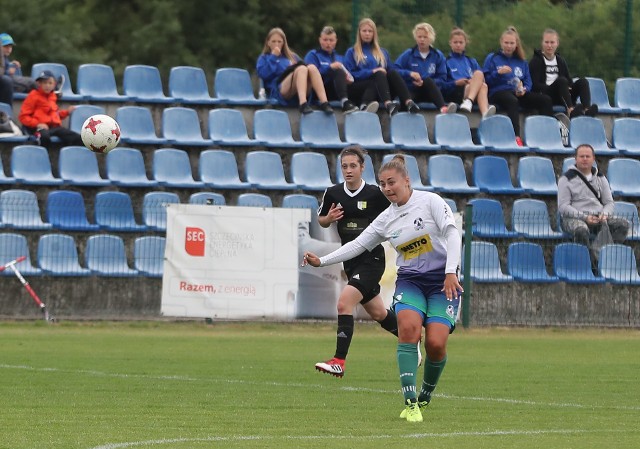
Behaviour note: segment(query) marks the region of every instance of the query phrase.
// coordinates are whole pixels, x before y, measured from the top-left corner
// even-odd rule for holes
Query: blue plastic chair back
[[[435,116],[434,139],[437,144],[447,149],[459,151],[484,151],[484,146],[473,144],[469,122],[466,116],[459,114],[440,114]]]
[[[510,171],[506,159],[498,156],[477,156],[473,163],[473,180],[475,185],[483,192],[487,192],[493,194],[520,194],[524,192],[523,188],[513,186]]]
[[[519,158],[518,167],[518,174],[517,172],[519,186],[529,193],[540,195],[557,195],[557,185],[555,173],[551,159],[545,157],[535,156],[527,156]]]
[[[598,262],[600,274],[610,282],[617,284],[631,284],[636,285],[640,284],[640,276],[638,273],[636,258],[632,248],[628,246],[620,244],[610,244],[604,246],[601,250]]]
[[[245,166],[246,178],[248,182],[254,185],[259,189],[295,189],[297,185],[286,181],[281,157],[278,153],[263,151],[251,151],[246,155]]]
[[[63,230],[80,231],[95,231],[99,229],[99,225],[88,223],[84,199],[81,193],[76,191],[58,190],[49,193],[47,198],[46,215],[46,220],[55,228]]]
[[[201,180],[208,185],[212,187],[224,189],[245,189],[251,187],[251,183],[245,182],[240,180],[238,167],[235,155],[231,151],[223,150],[207,150],[200,153],[199,168],[199,175]]]
[[[53,228],[51,223],[43,222],[41,215],[37,197],[33,191],[17,189],[11,189],[0,192],[0,222],[3,226],[18,229],[41,230]]]
[[[359,144],[370,150],[391,150],[395,149],[395,144],[387,143],[383,139],[381,126],[379,118],[377,114],[361,111],[363,112],[354,112],[345,116],[344,126],[345,140],[352,144]]]
[[[428,130],[424,116],[420,114],[413,114],[405,112],[395,114],[391,117],[390,132],[391,141],[399,148],[409,150],[416,150],[435,151],[441,149],[441,146],[431,143],[428,134]]]
[[[57,80],[59,80],[60,76],[64,76],[64,82],[62,86],[62,93],[61,100],[68,101],[80,101],[86,98],[82,95],[73,92],[70,76],[66,65],[58,63],[42,62],[44,63],[37,63],[32,65],[31,76],[35,80],[41,72],[45,70],[48,70],[52,72]]]
[[[237,68],[220,68],[216,70],[214,84],[216,97],[221,103],[228,104],[264,105],[268,102],[266,100],[256,99],[253,91],[253,87],[248,70]]]
[[[81,133],[84,122],[90,117],[97,114],[105,114],[105,110],[103,107],[96,105],[92,105],[80,104],[75,107],[69,118],[69,129],[77,133]]]
[[[91,271],[80,266],[77,247],[74,239],[71,235],[57,234],[46,234],[39,237],[37,254],[39,268],[46,274],[54,276],[87,276],[91,275]]]
[[[319,203],[317,198],[315,196],[307,194],[288,194],[283,197],[282,204],[282,208],[300,208],[305,209],[307,208],[312,210],[312,214],[316,214],[319,207]]]
[[[44,147],[33,145],[18,145],[13,147],[11,154],[11,171],[14,178],[18,181],[25,184],[44,185],[59,185],[63,183],[61,179],[53,177],[51,164],[48,152]]]
[[[636,78],[618,78],[616,81],[614,98],[615,106],[629,111],[635,114],[640,113],[640,79]]]
[[[197,112],[195,109],[180,107],[170,107],[164,109],[162,115],[162,134],[164,138],[173,143],[183,145],[210,146],[213,142],[209,139],[203,137]]]
[[[92,101],[120,102],[129,100],[128,96],[120,94],[117,89],[115,77],[112,67],[104,64],[83,64],[78,67],[78,76],[77,83],[78,93],[83,96]]]
[[[226,201],[224,195],[214,192],[197,192],[190,195],[189,202],[190,204],[211,205],[226,205]]]
[[[252,207],[260,207],[267,208],[272,207],[272,202],[270,197],[264,194],[254,193],[243,193],[238,196],[237,202],[237,206]]]
[[[640,196],[640,163],[637,159],[625,158],[614,158],[609,161],[607,172],[607,176],[613,195],[636,197]]]
[[[558,276],[548,274],[542,248],[539,244],[527,242],[515,242],[508,245],[507,264],[508,273],[516,280],[521,282],[544,283],[550,283],[559,281]]]
[[[133,208],[130,196],[124,192],[109,191],[105,192],[100,192],[96,195],[94,207],[95,221],[100,227],[107,230],[122,231],[142,231],[146,230],[146,226],[138,224],[135,219]]]
[[[470,276],[474,282],[485,283],[499,283],[512,282],[514,278],[510,275],[504,274],[502,270],[496,245],[492,243],[488,242],[472,241],[471,254],[471,259]]]
[[[40,268],[34,267],[31,261],[30,253],[26,237],[20,234],[8,233],[2,233],[0,236],[0,259],[3,264],[10,262],[22,256],[27,258],[15,265],[21,274],[26,276],[43,274]],[[10,269],[6,269],[0,272],[0,276],[14,276],[14,272]]]
[[[129,267],[124,243],[121,237],[115,235],[101,234],[90,236],[87,240],[85,255],[87,268],[99,276],[114,277],[121,277],[138,276],[138,271]]]
[[[211,97],[209,91],[208,84],[204,70],[200,67],[182,66],[172,67],[169,76],[169,95],[178,101],[185,104],[199,104],[210,105],[219,103],[219,101]]]
[[[143,224],[150,229],[160,231],[166,231],[167,225],[167,214],[166,209],[168,204],[179,204],[180,200],[177,194],[172,192],[162,192],[157,191],[146,193],[143,198],[142,215]]]
[[[569,137],[570,141],[570,145],[574,148],[581,144],[589,144],[594,148],[596,155],[616,155],[620,152],[616,149],[609,148],[603,122],[597,118],[585,116],[581,116],[571,120],[570,132]]]
[[[312,113],[303,115],[300,119],[300,138],[308,147],[315,148],[340,149],[344,148],[347,144],[340,139],[337,121],[335,115],[331,114],[327,114],[317,111]]]
[[[627,111],[618,107],[612,107],[610,103],[606,86],[602,78],[586,77],[590,90],[592,104],[596,104],[598,107],[598,112],[601,114],[619,114]]]
[[[504,212],[501,203],[494,199],[480,198],[478,199],[473,199],[469,202],[472,206],[472,232],[474,236],[493,238],[506,237],[517,237],[518,233],[507,229],[504,218]]]
[[[586,246],[575,243],[562,243],[557,245],[554,249],[553,266],[554,264],[554,274],[564,281],[570,283],[582,283],[589,284],[606,282],[605,278],[593,274],[589,250]]]
[[[563,145],[559,124],[558,120],[552,117],[537,115],[533,115],[525,117],[524,126],[524,135],[525,141],[528,147],[538,153],[563,154],[570,154],[574,152],[574,149]]]
[[[163,270],[166,241],[165,237],[155,236],[142,236],[135,239],[134,244],[134,267],[140,275],[151,277],[162,277]]]
[[[193,188],[199,188],[204,186],[204,183],[194,180],[189,157],[187,151],[170,148],[162,148],[154,151],[153,162],[153,178],[161,184],[172,187]]]
[[[298,142],[293,140],[291,126],[288,115],[285,111],[272,109],[263,109],[255,112],[253,122],[253,128],[255,139],[264,142],[267,147],[289,148],[300,148],[304,146],[304,142]]]
[[[61,148],[58,160],[58,167],[61,178],[65,184],[84,186],[104,186],[112,183],[108,180],[104,179],[100,176],[97,155],[85,147],[81,146],[70,146]]]
[[[516,138],[512,123],[509,118],[503,115],[495,115],[481,120],[478,129],[478,136],[481,144],[490,149],[497,152],[527,152],[530,148],[523,146],[518,146],[515,140]]]
[[[292,155],[290,167],[292,181],[304,190],[324,191],[328,187],[332,185],[327,159],[325,155],[319,153],[307,152],[297,152]]]
[[[628,240],[640,240],[640,220],[638,212],[638,208],[634,203],[622,201],[614,201],[614,210],[613,214],[618,217],[624,218],[628,221],[630,225],[627,237]]]
[[[523,198],[514,201],[512,209],[512,225],[514,231],[528,238],[535,239],[545,239],[562,238],[564,233],[552,230],[547,204],[543,201],[535,199]]]
[[[623,154],[633,156],[640,156],[640,119],[625,117],[615,119],[613,123],[612,138],[612,143],[614,147],[622,152]]]
[[[456,155],[438,154],[429,157],[428,166],[428,177],[430,185],[435,191],[451,193],[472,193],[479,192],[479,188],[475,186],[469,186],[467,179],[463,162],[460,156]]]
[[[150,144],[150,145],[159,144],[167,144],[167,139],[157,136],[154,122],[150,111],[147,107],[137,106],[122,106],[117,109],[116,116],[116,120],[120,126],[121,132],[121,141],[129,143]]]
[[[1,157],[0,160],[0,184],[10,184],[12,185],[16,183],[16,179],[11,176],[7,176],[5,173]]]
[[[175,98],[168,97],[164,94],[162,82],[158,68],[153,66],[143,65],[130,65],[125,68],[123,76],[123,84],[124,94],[133,100],[139,102],[162,103],[170,103],[175,101]]]
[[[232,109],[220,108],[209,111],[208,120],[209,136],[213,143],[224,145],[239,146],[255,146],[262,143],[248,137],[248,131],[241,111]]]
[[[114,184],[119,185],[133,187],[142,187],[157,186],[157,181],[148,179],[146,171],[144,160],[140,150],[133,148],[127,148],[119,147],[109,152],[106,157],[106,164],[108,177]]]

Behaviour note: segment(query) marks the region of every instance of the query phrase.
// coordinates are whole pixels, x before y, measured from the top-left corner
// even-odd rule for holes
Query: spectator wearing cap
[[[7,72],[7,68],[5,65],[5,59],[3,56],[0,60],[0,102],[12,105],[13,95],[13,80]],[[10,35],[8,40],[4,36],[0,38],[0,43],[2,43],[4,49],[4,42],[14,41],[10,37]]]
[[[62,122],[76,107],[71,105],[67,110],[59,109],[57,102],[57,96],[54,90],[56,86],[56,80],[52,71],[44,70],[38,74],[36,80],[37,88],[29,93],[25,99],[20,110],[19,119],[29,134],[35,137],[39,144],[50,150],[52,136],[57,136],[61,141],[63,146],[74,145],[82,145],[80,134],[62,126]]]
[[[13,50],[13,47],[16,45],[11,35],[4,33],[0,33],[0,43],[2,46],[2,60],[3,74],[11,78],[14,92],[26,93],[36,88],[35,80],[30,77],[22,76],[21,65],[19,61],[15,60],[10,60],[10,56]]]

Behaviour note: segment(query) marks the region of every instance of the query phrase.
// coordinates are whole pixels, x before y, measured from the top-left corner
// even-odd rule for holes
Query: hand
[[[310,252],[305,252],[303,258],[301,265],[303,267],[307,265],[307,264],[312,266],[315,267],[319,267],[320,265],[320,261],[319,257],[314,254]]]
[[[464,292],[463,288],[459,282],[457,275],[454,273],[448,273],[445,278],[444,285],[442,290],[445,294],[447,300],[451,301],[456,298],[457,298]]]
[[[326,216],[326,220],[329,224],[337,221],[343,218],[344,214],[344,211],[342,207],[338,207],[335,203],[332,203],[330,208]]]
[[[67,113],[72,113],[76,108],[76,106],[72,106],[74,105],[70,106],[69,106],[67,110],[69,112]]]
[[[506,66],[506,65],[504,66],[499,66],[497,70],[498,74],[507,74],[512,72],[512,68],[510,66]]]
[[[281,49],[278,47],[276,46],[271,49],[271,53],[275,56],[280,56],[281,54]]]
[[[379,71],[380,71],[386,74],[387,73],[385,68],[381,67],[378,67],[372,70],[374,71],[371,72],[375,73]]]
[[[49,126],[47,124],[43,123],[39,123],[36,128],[37,130],[48,129],[49,129]]]
[[[456,86],[464,86],[468,84],[469,84],[470,80],[468,79],[458,79],[460,80],[456,80],[455,83]]]
[[[586,218],[586,223],[594,225],[600,223],[601,219],[601,216],[599,215],[588,215]]]

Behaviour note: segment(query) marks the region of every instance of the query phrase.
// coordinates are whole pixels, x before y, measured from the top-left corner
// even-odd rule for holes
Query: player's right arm
[[[321,215],[318,217],[318,221],[321,226],[325,228],[329,227],[332,223],[339,220],[343,218],[344,212],[341,207],[337,207],[335,203],[331,203],[331,205],[326,215]]]

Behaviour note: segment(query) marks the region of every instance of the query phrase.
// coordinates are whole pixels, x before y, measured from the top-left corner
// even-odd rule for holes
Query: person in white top
[[[453,332],[461,295],[463,290],[458,278],[462,242],[451,209],[441,197],[434,193],[412,190],[403,155],[395,155],[391,160],[383,165],[379,171],[380,188],[392,204],[375,219],[358,237],[328,255],[320,257],[310,252],[304,252],[303,263],[316,267],[342,262],[373,248],[384,241],[389,241],[397,253],[396,263],[398,270],[393,306],[398,319],[398,337],[397,358],[405,407],[400,416],[410,422],[419,422],[423,420],[421,410],[427,406],[447,360],[446,346],[449,334]],[[417,344],[422,334],[422,327],[425,327],[425,341],[426,357],[423,381],[419,393],[416,387],[418,364]]]

